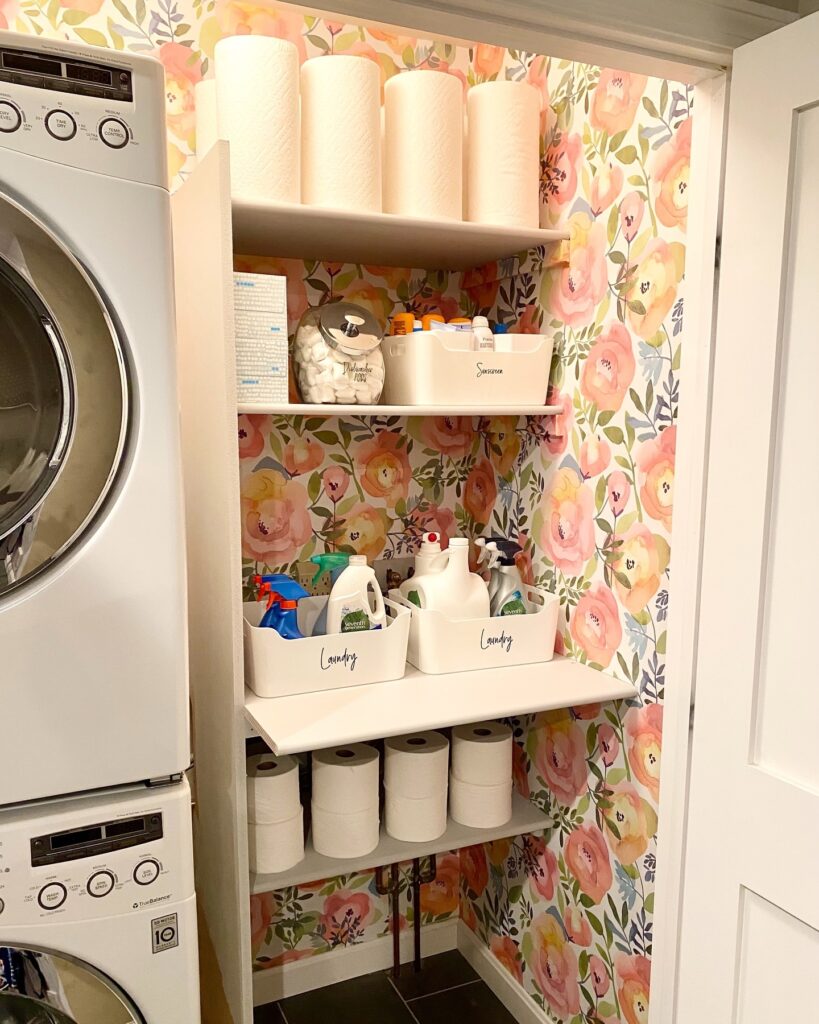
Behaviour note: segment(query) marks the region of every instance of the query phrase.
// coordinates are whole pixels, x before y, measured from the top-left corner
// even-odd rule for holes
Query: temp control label
[[[174,913],[152,920],[151,924],[152,952],[154,954],[179,946],[178,925],[178,915]]]

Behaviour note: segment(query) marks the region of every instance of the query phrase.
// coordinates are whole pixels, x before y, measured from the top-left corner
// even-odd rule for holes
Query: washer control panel
[[[164,116],[164,76],[161,64],[150,58],[111,51],[110,58],[99,60],[99,52],[77,44],[3,32],[0,47],[0,149],[11,149],[73,166],[151,184],[167,185]]]
[[[32,818],[27,820],[20,809],[0,813],[0,933],[5,924],[41,922],[53,918],[80,920],[143,910],[176,902],[192,894],[192,856],[190,846],[190,790],[185,782],[154,792],[141,787],[125,792],[120,804],[108,796],[110,806],[100,807],[98,798],[79,798],[50,805],[56,810],[45,819],[37,818],[38,805],[31,805]],[[163,806],[161,798],[175,790],[171,806]]]

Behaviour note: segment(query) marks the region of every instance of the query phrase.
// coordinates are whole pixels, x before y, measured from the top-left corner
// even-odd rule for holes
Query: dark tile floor
[[[514,1019],[457,950],[424,959],[421,973],[414,972],[411,964],[403,964],[400,979],[393,979],[390,972],[379,972],[285,999],[279,1003],[255,1008],[254,1024],[388,1024],[449,1024],[460,1019],[473,1024],[516,1024]]]

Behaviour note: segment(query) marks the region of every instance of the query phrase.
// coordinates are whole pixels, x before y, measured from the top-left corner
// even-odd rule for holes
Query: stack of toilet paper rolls
[[[454,821],[470,827],[481,828],[497,827],[506,823],[512,816],[512,732],[510,726],[494,721],[457,726],[452,730],[452,762],[450,780],[450,814]]]
[[[298,762],[294,758],[267,753],[250,757],[247,762],[247,796],[250,867],[256,873],[267,874],[285,871],[300,862],[304,856],[303,812],[299,796]]]
[[[385,740],[385,769],[384,773],[386,830],[390,836],[403,841],[422,842],[435,840],[445,832],[447,823],[447,792],[449,753],[449,743],[445,736],[436,731],[427,731]]]
[[[367,744],[350,744],[313,752],[312,762],[312,829],[313,845],[316,852],[327,857],[344,859],[363,856],[375,849],[379,841],[379,754],[376,748]]]

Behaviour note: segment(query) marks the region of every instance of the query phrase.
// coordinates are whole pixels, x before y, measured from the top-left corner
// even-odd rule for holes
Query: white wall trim
[[[695,115],[692,143],[686,284],[685,341],[681,371],[682,398],[678,423],[672,539],[673,571],[666,674],[671,683],[664,702],[663,735],[651,987],[650,1024],[673,1023],[682,907],[690,759],[689,721],[694,700],[710,420],[716,305],[715,249],[721,222],[727,97],[727,77],[719,76],[697,86],[694,99]]]
[[[457,948],[499,1000],[519,1024],[548,1024],[549,1019],[524,989],[514,980],[486,946],[485,947],[464,922],[458,921]]]
[[[722,69],[730,66],[733,49],[797,20],[798,14],[752,0],[630,0],[627,9],[608,0],[577,0],[569,6],[562,0],[506,0],[502,5],[493,0],[340,0],[332,5],[335,13],[359,20],[399,26],[425,35],[483,42],[547,54],[566,59],[617,67],[692,82],[702,79],[702,69]]]
[[[279,967],[253,972],[253,997],[255,1006],[260,1005],[392,967],[393,958],[391,934],[378,939],[324,953]],[[454,919],[427,926],[422,929],[422,955],[426,957],[456,949],[459,919]],[[409,929],[401,933],[401,963],[411,962],[413,958],[413,931]]]

